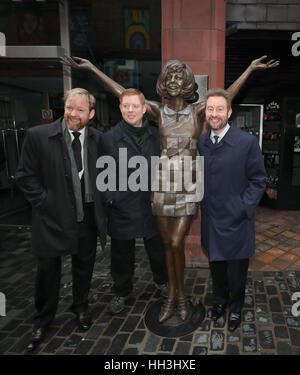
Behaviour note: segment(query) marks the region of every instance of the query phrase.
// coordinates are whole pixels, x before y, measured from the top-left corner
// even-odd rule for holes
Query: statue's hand
[[[260,62],[268,56],[265,55],[261,57],[257,59],[252,61],[250,65],[250,66],[254,72],[254,70],[264,69],[273,68],[278,66],[280,62],[278,60],[276,61],[273,59],[265,63]]]
[[[72,68],[80,69],[91,70],[93,66],[93,65],[89,60],[77,57],[72,57],[66,56],[60,58],[60,62],[64,65],[68,66]]]

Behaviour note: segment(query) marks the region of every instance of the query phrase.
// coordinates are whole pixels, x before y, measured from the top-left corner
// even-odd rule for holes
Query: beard
[[[228,117],[225,117],[227,118],[222,121],[217,125],[212,122],[212,120],[208,119],[206,121],[209,128],[209,129],[214,130],[220,130],[222,129],[227,125],[228,121]]]

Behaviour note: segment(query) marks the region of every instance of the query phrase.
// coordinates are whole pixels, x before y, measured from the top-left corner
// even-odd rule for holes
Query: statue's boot
[[[190,305],[188,300],[186,296],[179,296],[177,300],[177,311],[179,316],[182,321],[184,321],[186,320],[190,310]]]
[[[158,319],[160,323],[164,322],[165,321],[171,317],[175,312],[176,298],[170,299],[168,298],[164,303],[162,307],[161,308]]]

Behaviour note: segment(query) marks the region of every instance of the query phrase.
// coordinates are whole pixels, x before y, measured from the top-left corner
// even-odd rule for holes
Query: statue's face
[[[180,95],[184,83],[184,79],[183,72],[181,71],[172,71],[174,72],[169,72],[166,77],[165,84],[167,91],[168,94],[172,97],[174,97]]]

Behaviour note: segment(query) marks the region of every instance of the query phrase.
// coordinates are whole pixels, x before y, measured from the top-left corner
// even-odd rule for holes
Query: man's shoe
[[[77,323],[79,328],[84,331],[87,331],[90,327],[92,323],[91,317],[90,316],[87,310],[83,312],[77,313]]]
[[[33,329],[31,341],[27,346],[27,352],[31,352],[35,350],[39,345],[44,337],[45,333],[45,328],[39,327]]]
[[[125,306],[125,302],[130,298],[130,294],[127,296],[120,296],[116,295],[112,300],[109,306],[109,312],[114,315],[119,313],[124,310]]]
[[[162,296],[166,298],[168,297],[169,288],[168,283],[167,281],[166,283],[160,284],[154,283],[156,288],[160,291]]]
[[[231,312],[229,316],[228,325],[228,329],[231,333],[232,332],[237,328],[240,326],[241,320],[241,314],[239,313],[233,313]]]
[[[212,309],[211,318],[213,321],[217,321],[225,312],[226,306],[226,304],[215,304]]]

